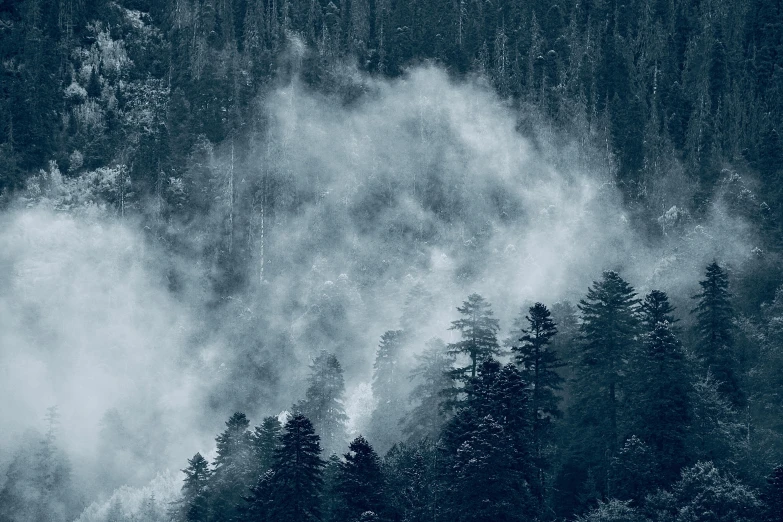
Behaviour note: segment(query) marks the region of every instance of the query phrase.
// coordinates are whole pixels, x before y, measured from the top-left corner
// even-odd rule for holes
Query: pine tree
[[[322,350],[312,363],[305,398],[294,406],[294,410],[301,413],[312,422],[323,444],[323,449],[327,454],[338,453],[346,442],[345,423],[347,419],[342,402],[345,390],[343,372],[340,364],[335,355]]]
[[[517,345],[512,347],[516,363],[523,372],[529,388],[532,434],[533,456],[537,470],[537,476],[535,493],[539,503],[539,510],[543,507],[545,484],[545,471],[548,466],[544,448],[551,437],[551,427],[552,419],[562,416],[558,404],[561,400],[557,393],[561,388],[562,378],[556,370],[564,365],[550,347],[551,340],[557,333],[557,328],[547,307],[539,302],[529,308],[528,314],[525,318],[529,326],[523,330]]]
[[[744,398],[735,369],[738,363],[734,348],[734,314],[730,299],[728,275],[724,269],[714,262],[707,266],[704,280],[698,282],[702,290],[692,297],[699,302],[692,312],[697,314],[697,332],[698,340],[697,349],[705,364],[720,383],[720,389],[736,408],[743,405]]]
[[[340,510],[341,520],[352,521],[360,518],[363,513],[370,511],[377,514],[386,512],[384,493],[384,478],[382,473],[380,459],[366,439],[360,436],[351,442],[348,453],[344,455],[345,461],[341,463],[337,477],[337,489],[341,497]]]
[[[584,505],[574,504],[575,499],[589,499],[584,494],[591,481],[601,496],[607,493],[609,478],[609,463],[618,450],[621,404],[627,361],[633,350],[639,332],[638,303],[634,289],[615,272],[605,271],[601,282],[595,282],[578,306],[583,315],[580,330],[581,357],[575,369],[574,401],[569,411],[572,433],[570,453],[559,472],[557,505],[565,512],[582,509]]]
[[[438,436],[442,427],[448,418],[443,402],[449,397],[453,382],[449,375],[454,359],[446,353],[446,345],[441,339],[431,339],[427,344],[427,348],[422,354],[415,356],[419,364],[411,371],[410,378],[418,383],[411,392],[409,398],[410,402],[415,404],[414,408],[402,419],[402,431],[410,441],[418,441],[428,438],[434,441]]]
[[[499,329],[498,321],[494,319],[490,304],[481,296],[474,293],[469,296],[462,306],[457,308],[462,317],[452,322],[451,330],[457,330],[463,339],[448,345],[448,354],[453,355],[465,355],[471,360],[468,366],[455,369],[453,374],[456,379],[466,381],[468,377],[475,378],[478,363],[488,357],[499,355],[500,349],[497,338],[497,333]]]
[[[399,441],[401,434],[399,425],[401,418],[405,412],[404,388],[401,369],[400,354],[404,334],[402,330],[386,331],[382,336],[375,360],[372,384],[373,396],[377,403],[370,420],[369,437],[382,454],[396,442]]]
[[[658,290],[653,290],[646,295],[640,307],[642,324],[648,332],[654,331],[658,323],[667,323],[671,326],[679,320],[673,316],[674,308],[670,303],[668,296],[665,292]]]
[[[209,519],[209,499],[208,495],[209,489],[209,481],[211,473],[208,462],[200,453],[196,453],[192,458],[188,460],[188,467],[182,471],[186,475],[182,489],[181,510],[181,520],[189,522],[207,522]]]
[[[477,422],[464,441],[450,457],[449,462],[450,473],[445,477],[447,484],[444,508],[446,519],[462,522],[491,520],[498,522],[526,520],[530,515],[529,505],[526,501],[529,497],[523,474],[514,464],[513,449],[509,435],[500,424],[489,415]]]
[[[250,434],[248,430],[249,422],[245,415],[240,412],[235,412],[226,423],[226,429],[216,438],[217,454],[213,464],[213,470],[210,480],[210,490],[213,521],[229,521],[238,514],[240,507],[244,505],[243,496],[253,482],[251,459],[252,454]]]
[[[282,433],[282,426],[277,417],[270,416],[264,418],[261,425],[256,427],[251,436],[251,443],[254,460],[254,466],[253,476],[260,477],[272,467],[274,454],[279,445],[279,439]]]
[[[311,422],[302,414],[298,413],[290,418],[285,426],[280,445],[275,454],[275,461],[267,479],[269,496],[260,498],[269,498],[267,512],[268,520],[278,522],[308,522],[320,520],[320,495],[323,482],[322,475],[324,462],[320,458],[321,450],[318,437]]]
[[[637,312],[639,301],[633,288],[614,271],[605,271],[602,281],[594,283],[578,307],[582,313],[581,335],[582,347],[579,382],[584,399],[594,403],[598,409],[587,414],[599,426],[604,442],[613,453],[618,443],[618,412],[624,364],[631,352],[639,332]]]
[[[633,407],[629,429],[632,433],[638,436],[650,447],[658,467],[657,477],[661,485],[668,485],[678,478],[680,469],[688,463],[687,437],[692,414],[690,400],[690,376],[686,357],[679,340],[667,322],[659,322],[651,332],[645,336],[643,345],[633,357],[629,388],[630,401]]]

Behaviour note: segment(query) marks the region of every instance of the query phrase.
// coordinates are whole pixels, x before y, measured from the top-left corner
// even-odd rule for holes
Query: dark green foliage
[[[321,520],[320,496],[323,484],[322,476],[324,463],[320,457],[321,450],[318,436],[315,432],[312,424],[304,415],[297,413],[286,422],[283,434],[280,439],[280,447],[276,450],[273,466],[258,482],[252,489],[248,499],[249,507],[247,511],[250,520],[285,522],[308,522]]]
[[[764,506],[764,522],[779,522],[783,521],[783,466],[776,466],[767,478],[767,482],[761,496]]]
[[[481,296],[477,294],[471,294],[461,307],[456,308],[462,317],[452,322],[450,329],[458,331],[461,336],[461,340],[448,345],[448,353],[455,356],[460,355],[467,356],[470,362],[467,366],[456,368],[453,373],[455,378],[464,382],[469,378],[475,377],[478,363],[488,357],[499,355],[500,349],[497,338],[497,333],[499,329],[498,321],[494,319],[490,304]]]
[[[188,467],[182,471],[185,475],[184,483],[182,489],[182,496],[180,508],[180,519],[189,522],[206,522],[210,520],[209,493],[209,482],[211,474],[207,460],[202,457],[200,453],[196,453],[193,458],[188,460]]]
[[[432,521],[437,515],[438,511],[437,505],[441,494],[441,488],[437,485],[436,478],[437,451],[434,444],[431,440],[427,439],[408,444],[403,443],[393,446],[383,459],[383,466],[386,483],[386,499],[391,519],[418,522]]]
[[[312,363],[305,398],[294,406],[294,410],[301,413],[312,422],[323,443],[323,449],[327,454],[338,453],[348,439],[345,430],[346,417],[342,402],[345,389],[343,372],[339,362],[334,354],[322,350]]]
[[[518,344],[512,347],[516,364],[521,369],[529,387],[532,434],[533,456],[536,468],[535,493],[539,503],[539,509],[543,508],[545,493],[545,472],[549,467],[546,447],[552,436],[551,426],[552,420],[563,415],[558,406],[561,398],[557,395],[563,381],[562,377],[558,374],[557,369],[564,366],[550,346],[551,340],[557,333],[557,328],[547,307],[539,302],[529,309],[525,318],[528,323],[527,328],[523,330]]]
[[[490,414],[483,418],[475,419],[470,423],[472,428],[466,435],[454,454],[450,455],[450,471],[449,484],[445,492],[445,509],[447,520],[464,521],[521,521],[527,518],[530,508],[529,495],[522,471],[515,464],[514,451],[510,435]]]
[[[568,457],[560,470],[558,480],[559,498],[558,508],[578,510],[581,506],[574,501],[580,497],[592,500],[592,495],[585,497],[585,492],[594,487],[600,495],[605,495],[609,465],[619,448],[620,429],[624,421],[623,401],[626,391],[627,361],[638,343],[639,327],[638,309],[639,303],[633,288],[614,271],[605,271],[601,281],[594,283],[578,306],[582,314],[580,347],[581,351],[577,364],[575,381],[573,385],[574,401],[570,409],[570,422],[574,435]]]
[[[255,427],[251,435],[251,445],[254,462],[253,465],[253,474],[256,478],[261,476],[270,469],[274,461],[275,452],[279,446],[279,439],[282,433],[282,426],[277,417],[271,416],[264,418],[261,425]]]
[[[705,365],[719,382],[721,392],[737,407],[745,403],[736,369],[739,361],[735,352],[735,334],[734,315],[729,292],[728,273],[714,261],[707,267],[704,280],[698,282],[702,290],[692,297],[699,301],[693,312],[697,317],[697,324],[696,328],[698,339],[696,348]]]
[[[667,323],[671,326],[679,320],[673,316],[674,308],[670,303],[668,296],[665,292],[658,290],[652,290],[644,299],[641,303],[640,309],[642,322],[645,328],[649,332],[653,332],[659,323]]]
[[[341,463],[336,479],[337,490],[340,500],[338,511],[340,520],[359,520],[364,512],[372,512],[377,515],[386,512],[384,495],[385,491],[384,477],[382,472],[380,459],[366,439],[360,436],[351,442],[348,453],[344,455],[345,462]]]
[[[439,448],[444,457],[439,468],[441,480],[444,484],[445,516],[453,520],[521,520],[532,511],[533,502],[530,491],[531,482],[530,415],[526,385],[516,367],[510,363],[504,367],[492,359],[485,359],[478,369],[476,377],[469,380],[466,387],[467,397],[444,429]]]
[[[212,520],[221,521],[229,521],[239,513],[239,509],[243,504],[243,497],[256,478],[253,476],[252,447],[249,429],[249,422],[243,413],[235,412],[226,423],[226,429],[216,438],[217,454],[213,463],[213,471],[210,478],[209,488]]]
[[[655,457],[650,449],[642,440],[635,436],[630,436],[624,443],[612,460],[610,466],[609,479],[609,496],[622,500],[631,501],[631,505],[638,506],[642,504],[646,495],[652,491],[658,478]]]
[[[688,463],[687,437],[692,416],[690,383],[692,379],[682,346],[667,322],[659,322],[653,330],[645,336],[642,346],[632,359],[631,382],[629,391],[630,405],[634,410],[629,419],[628,430],[639,437],[649,448],[656,466],[656,479],[663,485],[668,485],[678,477],[680,469]]]

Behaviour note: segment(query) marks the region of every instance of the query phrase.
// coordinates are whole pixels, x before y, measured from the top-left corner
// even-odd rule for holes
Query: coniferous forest
[[[783,520],[783,143],[783,3],[779,0],[164,0],[0,0],[0,522],[555,522],[774,522]]]

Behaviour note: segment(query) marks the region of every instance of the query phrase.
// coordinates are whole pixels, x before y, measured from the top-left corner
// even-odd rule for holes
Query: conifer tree
[[[320,457],[321,450],[318,436],[315,432],[312,423],[300,412],[290,418],[285,425],[280,441],[280,447],[276,448],[273,466],[252,490],[248,499],[250,518],[256,520],[283,522],[309,522],[321,520],[320,498],[323,482],[323,462]]]
[[[181,519],[187,522],[207,522],[209,519],[209,499],[208,494],[209,488],[208,484],[211,475],[208,462],[200,453],[196,453],[192,458],[188,460],[188,467],[182,471],[186,475],[182,489],[181,512]]]
[[[342,402],[345,390],[342,368],[336,356],[325,351],[321,351],[312,364],[305,398],[294,406],[294,410],[301,413],[311,421],[320,437],[324,450],[327,454],[338,453],[348,439],[345,430],[345,423],[347,419]]]
[[[457,330],[461,336],[461,340],[448,345],[448,353],[452,355],[466,355],[471,362],[468,366],[455,369],[452,375],[457,379],[466,382],[468,378],[475,378],[478,363],[488,357],[499,355],[500,351],[497,336],[499,325],[497,319],[494,319],[490,304],[481,296],[474,293],[469,296],[462,306],[457,308],[462,317],[452,322],[451,330]]]
[[[573,386],[574,399],[568,413],[573,436],[570,442],[571,446],[557,478],[559,492],[555,503],[563,513],[583,510],[587,501],[592,502],[594,494],[586,495],[588,489],[595,488],[599,496],[605,495],[608,488],[610,461],[618,450],[621,404],[627,361],[636,343],[639,331],[638,300],[633,288],[614,271],[604,271],[602,280],[594,283],[578,306],[583,315],[580,330],[580,356],[575,369],[575,380]]]
[[[498,522],[526,520],[531,513],[529,509],[529,495],[523,475],[509,456],[513,454],[513,447],[508,433],[490,414],[477,421],[474,428],[459,446],[450,460],[450,473],[447,477],[444,508],[446,519],[463,522],[492,520]]]
[[[217,454],[213,463],[213,471],[210,477],[210,492],[213,521],[229,521],[239,513],[239,507],[244,506],[243,497],[255,479],[252,475],[253,468],[251,462],[252,452],[250,434],[248,430],[249,422],[244,413],[235,412],[226,423],[226,429],[216,438]]]
[[[384,478],[382,472],[380,459],[371,446],[364,437],[360,436],[352,441],[349,447],[349,452],[344,455],[345,461],[341,463],[337,477],[337,488],[341,497],[340,510],[341,520],[356,520],[364,513],[370,511],[378,515],[386,511],[384,495]]]
[[[668,296],[665,292],[658,290],[653,290],[646,295],[640,306],[641,318],[643,325],[648,332],[654,331],[658,323],[667,323],[671,326],[679,320],[673,316],[674,308],[670,303]]]
[[[419,364],[411,371],[410,378],[418,382],[410,394],[409,400],[416,405],[402,420],[402,432],[412,441],[419,441],[426,438],[433,440],[437,438],[443,425],[449,419],[443,404],[447,397],[453,395],[448,391],[453,387],[453,382],[449,374],[454,358],[446,353],[446,345],[441,339],[431,339],[427,344],[427,348],[422,354],[415,356]]]
[[[578,377],[581,397],[595,407],[586,411],[584,420],[595,424],[604,442],[612,453],[618,444],[618,415],[624,365],[636,342],[639,331],[638,308],[639,301],[633,288],[614,271],[605,271],[601,282],[595,282],[578,306],[582,313],[581,336],[582,355],[579,367],[580,373]]]
[[[679,341],[668,322],[659,322],[651,332],[645,336],[642,346],[632,359],[631,380],[629,393],[632,410],[629,430],[646,443],[652,452],[657,466],[657,478],[664,487],[677,479],[681,468],[688,463],[686,440],[692,414],[690,402],[690,385],[691,379],[685,354]]]
[[[561,388],[562,378],[556,370],[564,365],[550,347],[551,339],[557,334],[557,328],[547,307],[539,302],[529,308],[529,314],[525,317],[529,327],[522,330],[522,335],[516,345],[512,347],[516,364],[523,372],[529,388],[532,436],[533,456],[537,470],[535,493],[539,503],[539,508],[543,507],[545,483],[545,471],[548,465],[545,453],[545,447],[551,438],[551,427],[552,419],[562,416],[558,404],[561,400],[557,393]]]
[[[251,442],[254,460],[254,467],[253,476],[260,477],[272,466],[275,451],[279,445],[279,439],[282,433],[282,425],[276,416],[269,416],[264,418],[261,425],[255,427],[251,437]]]
[[[382,453],[389,449],[395,442],[399,441],[401,434],[399,425],[405,409],[404,390],[399,352],[402,346],[403,336],[403,330],[394,330],[383,333],[375,360],[372,384],[373,397],[378,403],[371,416],[369,430],[369,438]]]
[[[707,266],[704,280],[698,282],[702,290],[692,297],[699,302],[692,312],[697,314],[697,350],[706,365],[720,383],[720,390],[731,402],[736,407],[741,406],[744,400],[736,370],[738,363],[734,348],[734,314],[730,299],[728,274],[716,261]]]

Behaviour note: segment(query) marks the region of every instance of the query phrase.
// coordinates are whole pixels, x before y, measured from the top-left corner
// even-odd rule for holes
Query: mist
[[[108,502],[114,487],[143,487],[160,472],[180,469],[193,453],[211,454],[215,436],[233,410],[245,411],[253,422],[285,410],[302,395],[309,362],[322,349],[336,353],[346,373],[348,424],[353,433],[362,431],[373,405],[369,386],[377,341],[385,330],[399,328],[406,296],[417,283],[429,292],[436,307],[417,319],[417,338],[406,346],[408,361],[435,335],[450,341],[449,323],[456,318],[456,308],[469,293],[478,292],[491,302],[505,335],[523,303],[578,300],[603,269],[617,270],[641,293],[657,287],[671,293],[675,303],[687,302],[706,263],[714,258],[736,269],[751,257],[755,239],[752,227],[718,200],[698,219],[677,214],[694,189],[678,177],[659,192],[663,229],[653,236],[636,226],[612,179],[611,160],[600,148],[551,131],[529,108],[520,109],[498,96],[479,79],[456,81],[437,66],[422,66],[395,80],[379,80],[348,69],[343,74],[359,93],[349,100],[312,92],[297,77],[256,100],[265,127],[247,140],[209,151],[204,174],[218,186],[231,186],[231,196],[214,204],[207,214],[187,222],[170,222],[168,232],[186,247],[173,252],[135,221],[88,197],[74,197],[76,181],[58,178],[40,195],[29,193],[0,217],[0,451],[9,453],[30,426],[43,432],[46,407],[58,405],[61,424],[57,440],[78,465],[75,471],[93,498]],[[206,238],[221,238],[243,253],[244,282],[228,296],[215,296],[208,282],[214,274],[202,247]],[[253,194],[254,209],[234,206],[235,194]]]

